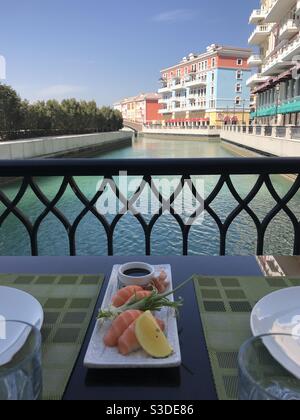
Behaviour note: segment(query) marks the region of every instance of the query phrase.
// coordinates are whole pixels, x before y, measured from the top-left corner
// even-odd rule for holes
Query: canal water
[[[114,158],[162,158],[231,157],[240,155],[224,143],[215,140],[199,141],[160,140],[153,138],[138,138],[133,146],[93,157],[97,159]],[[152,254],[157,255],[180,255],[182,251],[181,229],[171,215],[163,215],[154,228],[152,238]],[[114,239],[116,255],[138,255],[145,254],[145,243],[142,228],[132,215],[125,214],[116,229]],[[104,229],[93,215],[89,214],[80,223],[76,237],[78,255],[107,255],[107,243]],[[228,232],[227,255],[247,255],[255,253],[256,235],[255,224],[244,211],[232,224]],[[0,228],[0,255],[30,255],[30,243],[28,234],[24,226],[14,215],[10,215]],[[69,251],[66,230],[54,215],[49,215],[41,225],[38,236],[40,255],[68,255]],[[219,232],[216,224],[212,218],[206,214],[202,223],[190,228],[189,255],[219,255]],[[281,212],[270,225],[266,237],[265,254],[291,255],[293,251],[293,227],[285,213]],[[69,187],[57,207],[72,223],[84,207]],[[211,206],[223,222],[238,204],[225,186]],[[32,190],[28,190],[18,207],[28,218],[33,223],[45,208],[36,198]],[[250,205],[261,221],[275,204],[274,200],[264,187]],[[39,187],[51,200],[56,194],[62,181],[60,177],[38,178]],[[232,177],[235,186],[241,196],[245,197],[257,180],[256,176]],[[99,184],[99,178],[82,177],[75,180],[89,199],[93,197]],[[290,180],[280,176],[273,176],[272,181],[279,195],[282,196],[293,186]],[[210,193],[216,184],[218,177],[207,176],[203,178],[206,197]],[[12,201],[18,190],[19,182],[1,188]],[[299,219],[300,216],[300,194],[291,201],[290,207]],[[114,216],[108,216],[111,221]],[[5,209],[2,205],[1,212]],[[149,216],[144,217],[149,220]]]

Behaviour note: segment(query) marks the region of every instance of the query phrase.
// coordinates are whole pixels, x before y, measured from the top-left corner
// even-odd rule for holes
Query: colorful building
[[[258,53],[253,54],[248,61],[249,65],[258,69],[247,82],[248,85],[256,96],[256,105],[251,115],[252,119],[256,124],[277,125],[300,125],[300,52],[300,0],[261,0],[261,8],[253,11],[250,17],[250,24],[257,25],[249,39],[249,44],[257,47]]]
[[[225,123],[249,123],[250,103],[250,90],[246,83],[251,71],[247,62],[252,50],[222,46],[213,44],[207,48],[206,52],[199,55],[191,54],[183,59],[179,64],[161,70],[161,77],[162,87],[158,92],[163,96],[160,100],[162,107],[160,111],[164,125],[190,126],[197,125],[221,125]]]
[[[161,116],[159,113],[161,106],[159,102],[161,95],[154,93],[150,93],[146,94],[141,94],[137,96],[133,97],[126,98],[115,104],[113,108],[118,110],[122,113],[124,120],[142,124],[151,123],[161,120]]]

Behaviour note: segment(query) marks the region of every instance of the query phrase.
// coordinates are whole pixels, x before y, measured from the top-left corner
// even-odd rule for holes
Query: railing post
[[[277,134],[277,128],[278,127],[274,126],[272,128],[272,137],[275,138],[276,138]]]
[[[285,139],[288,140],[292,139],[293,129],[292,127],[287,127]]]

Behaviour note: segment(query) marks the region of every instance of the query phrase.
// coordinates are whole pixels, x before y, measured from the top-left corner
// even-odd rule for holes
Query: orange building
[[[190,54],[182,59],[179,63],[161,70],[161,81],[162,85],[158,92],[162,95],[160,102],[163,108],[158,112],[162,115],[163,125],[179,126],[210,125],[214,126],[226,123],[241,123],[248,124],[250,109],[250,89],[245,85],[251,71],[247,61],[251,54],[249,49],[212,44],[208,46],[205,52],[200,54]]]
[[[124,120],[131,121],[137,123],[146,124],[146,123],[159,121],[163,118],[159,112],[162,106],[159,102],[161,98],[161,95],[154,93],[149,93],[145,94],[141,94],[137,96],[133,97],[126,98],[115,104],[113,108],[118,110],[122,113]]]

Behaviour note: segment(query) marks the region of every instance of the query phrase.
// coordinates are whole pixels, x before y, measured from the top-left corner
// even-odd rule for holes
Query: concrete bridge
[[[140,123],[133,122],[128,120],[124,120],[123,124],[124,126],[124,128],[129,128],[135,132],[135,135],[143,130],[143,125]]]

